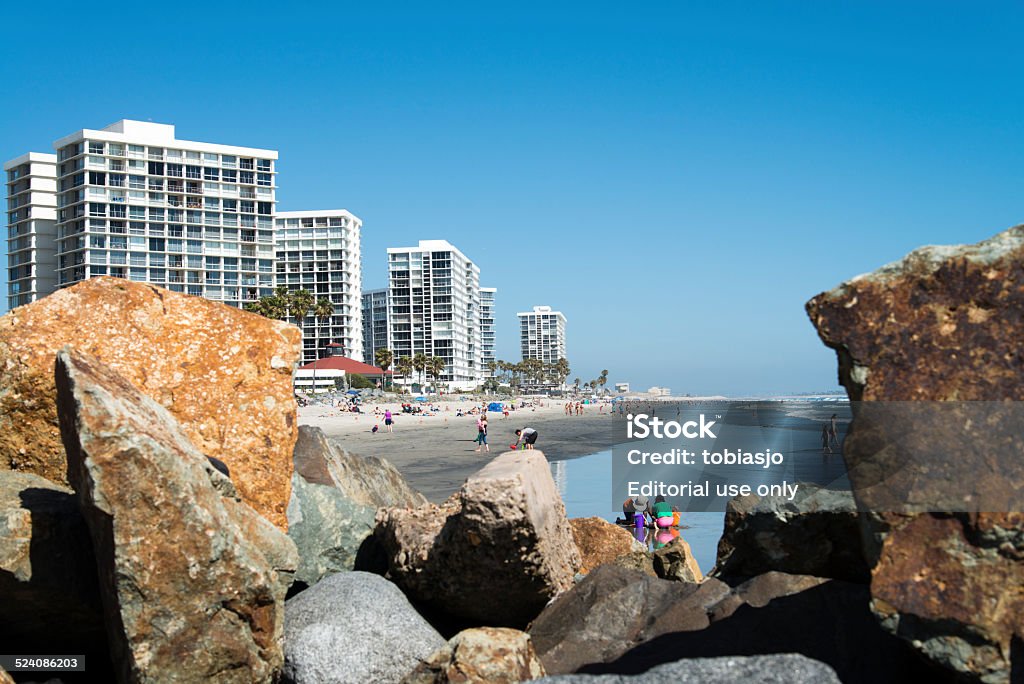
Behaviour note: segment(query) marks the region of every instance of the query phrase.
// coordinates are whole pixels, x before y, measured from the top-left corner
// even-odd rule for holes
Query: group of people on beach
[[[679,526],[680,518],[680,512],[678,508],[667,503],[664,496],[657,495],[652,505],[647,496],[640,496],[627,498],[623,505],[624,520],[616,520],[621,524],[632,524],[638,527],[655,527],[661,529]]]

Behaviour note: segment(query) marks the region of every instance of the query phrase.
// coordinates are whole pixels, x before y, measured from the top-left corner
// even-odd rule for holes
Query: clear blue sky
[[[1024,5],[1008,2],[857,2],[701,2],[560,4],[391,4],[379,13],[359,5],[292,5],[140,4],[103,14],[45,3],[17,3],[6,9],[3,49],[5,105],[0,112],[0,156],[7,160],[27,150],[49,151],[53,139],[129,117],[176,124],[181,138],[279,149],[279,209],[347,208],[363,219],[364,286],[385,285],[385,248],[428,238],[447,238],[481,266],[484,284],[498,287],[499,355],[518,359],[515,312],[546,303],[567,313],[572,374],[586,380],[608,367],[612,381],[668,385],[676,392],[783,392],[835,388],[835,355],[822,346],[802,310],[807,298],[924,244],[975,242],[1024,219],[1022,129]]]

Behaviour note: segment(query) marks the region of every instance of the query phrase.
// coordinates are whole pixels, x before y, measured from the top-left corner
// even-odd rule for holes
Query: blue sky
[[[279,149],[279,209],[347,208],[363,219],[364,286],[384,286],[385,248],[447,238],[481,266],[483,284],[498,287],[499,356],[518,359],[515,312],[546,303],[567,313],[572,374],[586,381],[607,367],[614,381],[668,385],[677,393],[805,392],[836,387],[834,355],[820,344],[802,309],[807,298],[924,244],[974,242],[1022,221],[1022,89],[1024,6],[1008,2],[857,2],[649,3],[637,11],[622,3],[538,4],[392,4],[377,12],[362,4],[216,6],[212,4],[134,5],[131,13],[86,14],[48,4],[20,3],[7,9],[4,48],[6,105],[0,113],[0,154],[5,160],[29,150],[48,151],[56,137],[128,118],[174,123],[181,138]]]

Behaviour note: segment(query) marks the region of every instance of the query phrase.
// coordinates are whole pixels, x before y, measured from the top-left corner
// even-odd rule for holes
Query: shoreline
[[[397,468],[411,485],[434,503],[439,503],[458,490],[467,478],[509,448],[516,439],[514,430],[529,427],[538,430],[539,438],[536,446],[550,462],[569,460],[593,454],[626,441],[624,420],[611,414],[608,406],[601,412],[598,406],[585,406],[583,415],[566,416],[561,401],[542,401],[541,405],[514,410],[507,419],[498,413],[488,412],[490,452],[475,453],[476,415],[456,416],[459,408],[467,409],[476,405],[469,401],[449,404],[447,412],[442,405],[439,415],[422,416],[402,414],[398,404],[370,404],[369,413],[358,414],[346,413],[324,406],[299,407],[298,424],[321,428],[332,443],[352,453],[385,458]],[[395,413],[394,433],[386,433],[383,417],[372,414],[375,405]],[[377,435],[370,432],[375,423],[379,428]]]

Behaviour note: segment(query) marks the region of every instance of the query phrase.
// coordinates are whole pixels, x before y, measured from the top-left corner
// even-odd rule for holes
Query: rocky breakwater
[[[319,428],[300,426],[294,453],[294,470],[288,516],[288,533],[298,547],[301,559],[296,578],[297,586],[311,586],[330,573],[354,569],[362,549],[364,555],[373,553],[362,548],[373,532],[377,510],[382,507],[416,507],[428,504],[424,496],[410,487],[397,469],[386,460],[352,454],[330,443]],[[372,556],[367,563],[374,564]]]
[[[375,535],[387,558],[387,574],[412,600],[471,625],[523,628],[555,596],[572,586],[581,561],[564,508],[543,453],[535,450],[504,453],[468,479],[461,489],[440,506],[430,504],[414,509],[388,508],[378,511]]]
[[[855,417],[843,449],[858,506],[865,512],[860,518],[871,577],[872,608],[884,627],[909,642],[928,658],[967,680],[990,682],[1007,681],[1024,667],[1024,515],[1019,496],[1024,489],[1024,448],[1021,443],[1020,399],[1024,399],[1024,365],[1020,345],[1024,329],[1024,226],[1018,226],[976,245],[920,248],[900,261],[854,279],[812,299],[806,309],[823,342],[837,352],[840,381],[855,402]]]
[[[54,358],[57,350],[69,344],[101,361],[175,416],[185,434],[200,451],[227,464],[242,499],[280,528],[284,530],[292,469],[291,457],[297,431],[291,372],[299,358],[300,334],[297,328],[198,297],[192,297],[148,285],[106,277],[88,280],[0,316],[0,468],[34,473],[67,486],[67,465],[60,439],[54,395]]]
[[[78,351],[60,351],[56,366],[57,411],[68,463],[68,474],[89,532],[95,560],[106,634],[117,679],[122,682],[172,681],[273,682],[283,667],[284,596],[298,560],[295,548],[287,536],[243,503],[233,498],[233,485],[211,466],[170,413],[114,371]]]

